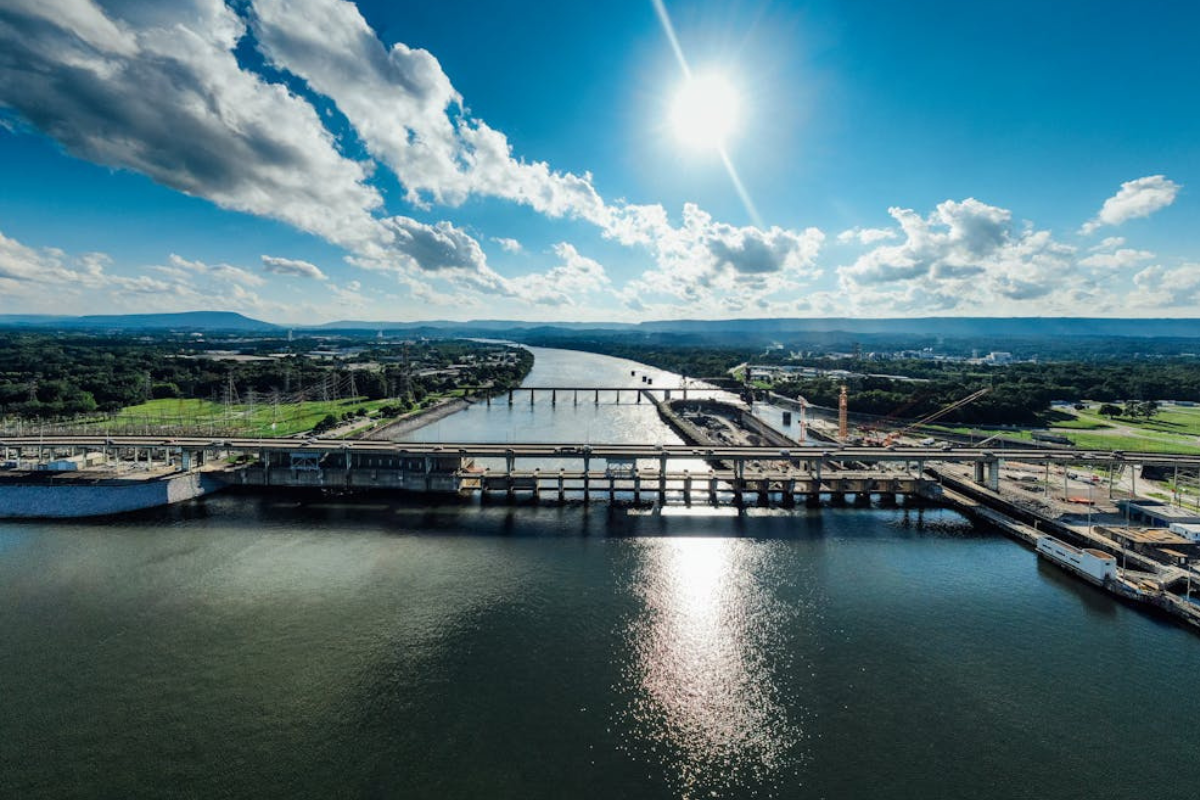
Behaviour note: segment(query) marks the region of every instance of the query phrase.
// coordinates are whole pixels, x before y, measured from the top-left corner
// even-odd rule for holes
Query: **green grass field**
[[[1112,420],[1101,417],[1093,409],[1077,412],[1054,412],[1054,417],[1047,427],[1052,432],[1067,437],[1079,448],[1103,451],[1120,450],[1171,453],[1200,454],[1200,408],[1187,408],[1169,407],[1151,420],[1118,417]],[[980,429],[964,426],[930,426],[947,432],[978,437],[999,434],[1006,438],[1027,441],[1033,441],[1032,430]]]
[[[1097,413],[1096,405],[1082,411],[1071,412],[1070,419],[1054,422],[1050,428],[1068,436],[1080,447],[1095,449],[1139,450],[1153,452],[1200,453],[1200,408],[1168,406],[1149,419],[1124,417],[1104,418]]]
[[[154,431],[233,434],[257,437],[288,436],[310,430],[328,414],[340,418],[346,413],[363,409],[370,413],[394,402],[390,400],[370,401],[363,397],[336,401],[313,401],[277,406],[267,404],[226,406],[206,400],[186,399],[172,399],[156,400],[123,409],[113,416],[96,421],[90,424],[111,433]]]

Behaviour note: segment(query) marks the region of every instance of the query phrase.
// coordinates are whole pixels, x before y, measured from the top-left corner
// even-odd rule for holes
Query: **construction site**
[[[796,442],[828,441],[843,447],[956,451],[961,446],[986,447],[996,461],[996,469],[985,479],[980,464],[966,464],[952,459],[923,461],[923,475],[939,482],[941,499],[970,516],[993,525],[1037,551],[1045,559],[1125,599],[1156,607],[1193,626],[1200,626],[1200,604],[1193,601],[1192,591],[1200,561],[1200,467],[1176,465],[1165,467],[1122,458],[1123,453],[1082,453],[1062,442],[1010,440],[998,433],[978,441],[927,427],[988,394],[989,388],[977,390],[921,419],[903,420],[904,405],[885,417],[859,417],[856,423],[843,385],[837,409],[812,407],[803,397],[793,399],[771,394],[765,400],[781,410],[780,423],[791,421],[782,415],[794,411],[798,418]],[[1063,463],[1029,457],[1030,450],[1063,453]],[[725,436],[732,423],[726,418],[718,431]]]

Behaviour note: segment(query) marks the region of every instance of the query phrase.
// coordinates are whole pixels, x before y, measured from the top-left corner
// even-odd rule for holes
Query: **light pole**
[[[1092,524],[1093,500],[1093,495],[1094,483],[1089,482],[1088,505],[1088,531],[1089,537],[1093,534]]]

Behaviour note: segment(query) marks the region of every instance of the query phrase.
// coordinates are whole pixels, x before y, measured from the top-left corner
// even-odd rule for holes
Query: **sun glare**
[[[677,139],[688,146],[698,150],[722,150],[737,127],[740,105],[738,93],[732,83],[720,73],[691,76],[676,95],[671,111],[671,126]]]

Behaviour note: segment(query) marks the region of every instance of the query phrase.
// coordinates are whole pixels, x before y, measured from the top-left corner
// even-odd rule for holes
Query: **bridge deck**
[[[883,447],[822,445],[789,447],[664,445],[605,443],[429,443],[352,440],[231,438],[128,436],[85,435],[81,436],[11,437],[0,438],[0,448],[26,450],[45,448],[146,448],[193,451],[258,453],[308,451],[321,453],[352,452],[406,457],[457,456],[469,458],[502,458],[697,459],[729,461],[779,461],[810,462],[829,461],[875,463],[932,461],[953,462],[993,462],[1000,460],[1057,464],[1146,464],[1200,468],[1200,455],[1121,451],[1106,452],[1082,449],[1044,449],[957,447]]]

